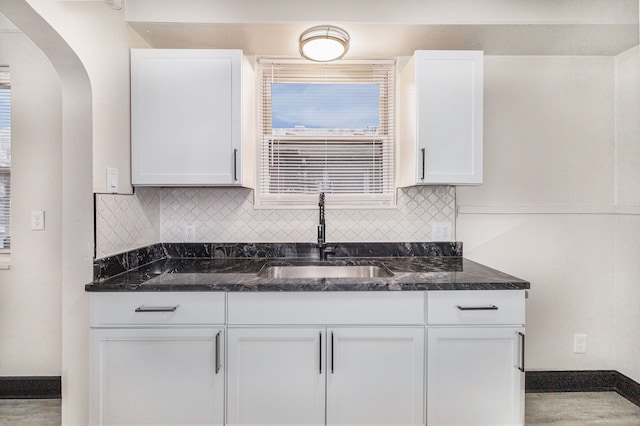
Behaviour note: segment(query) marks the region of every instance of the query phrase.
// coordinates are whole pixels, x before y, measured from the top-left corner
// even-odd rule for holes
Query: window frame
[[[256,58],[257,94],[257,138],[255,208],[274,209],[282,208],[293,209],[317,208],[318,192],[326,192],[327,208],[354,208],[359,209],[396,208],[395,165],[396,157],[395,109],[396,60],[342,60],[337,63],[316,63],[295,59]],[[271,129],[271,85],[275,83],[377,84],[379,88],[378,100],[379,120],[375,134],[356,133],[335,135],[331,133],[308,129],[300,133],[286,134]],[[380,188],[378,192],[332,193],[330,187],[324,187],[316,180],[317,191],[312,190],[313,179],[303,181],[306,189],[285,193],[278,191],[271,192],[273,173],[269,171],[269,165],[276,156],[274,147],[276,143],[285,147],[306,144],[318,147],[322,144],[326,146],[341,145],[333,151],[328,147],[326,157],[338,164],[349,158],[340,151],[354,148],[354,157],[364,164],[365,149],[375,152],[370,167],[374,181],[373,188]],[[363,172],[368,171],[365,166],[353,169],[339,169],[335,174],[347,174],[344,170],[361,172],[357,179],[364,183],[347,183],[344,187],[366,188],[368,184]],[[274,77],[274,73],[280,71],[279,67],[292,67],[295,71]],[[362,78],[363,71],[371,73],[370,81]],[[298,154],[298,158],[309,159],[308,154]],[[325,75],[328,71],[330,78],[327,82]],[[380,162],[380,171],[374,168]]]

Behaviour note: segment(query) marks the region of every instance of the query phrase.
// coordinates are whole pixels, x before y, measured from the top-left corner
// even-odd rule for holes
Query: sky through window
[[[325,129],[360,129],[379,126],[379,86],[375,84],[351,84],[273,83],[271,96],[272,108],[272,128],[276,129],[291,128],[302,125],[306,128]]]

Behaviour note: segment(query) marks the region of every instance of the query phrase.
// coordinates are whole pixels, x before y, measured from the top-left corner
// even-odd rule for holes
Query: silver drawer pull
[[[180,305],[170,306],[146,306],[142,305],[135,309],[135,312],[175,312],[179,306]]]
[[[220,358],[221,360],[220,353],[220,343],[221,333],[220,331],[216,334],[215,339],[215,374],[219,374],[221,367]]]
[[[525,371],[525,342],[526,338],[524,333],[520,332],[517,332],[519,338],[520,346],[520,357],[519,364],[517,367],[520,371],[524,373]]]
[[[484,306],[470,306],[466,307],[464,306],[456,305],[458,309],[458,310],[462,311],[481,310],[498,310],[498,307],[494,305]]]

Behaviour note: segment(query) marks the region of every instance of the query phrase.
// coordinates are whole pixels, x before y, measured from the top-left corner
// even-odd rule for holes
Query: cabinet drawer
[[[225,294],[221,292],[192,292],[188,293],[174,292],[153,293],[149,292],[120,292],[118,293],[92,293],[90,301],[91,307],[91,326],[140,325],[225,324]]]
[[[525,324],[525,295],[523,290],[497,290],[495,291],[439,291],[429,292],[427,298],[427,324],[432,325],[496,325],[503,324],[514,325]]]
[[[424,325],[424,292],[298,292],[276,293],[228,293],[228,324],[233,325],[289,324],[296,325],[336,324],[375,325]]]

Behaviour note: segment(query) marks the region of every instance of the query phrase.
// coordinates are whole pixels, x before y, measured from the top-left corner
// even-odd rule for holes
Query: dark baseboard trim
[[[617,371],[611,370],[586,370],[584,371],[526,371],[525,386],[526,392],[586,392],[615,391],[640,407],[640,384]],[[61,376],[21,376],[19,377],[0,377],[0,399],[61,399]]]
[[[588,392],[615,391],[640,407],[640,383],[636,382],[619,372],[614,370],[586,370],[584,371],[530,371],[526,372],[525,381],[525,388],[526,392]]]
[[[19,376],[17,377],[0,377],[0,399],[61,399],[61,376]]]

